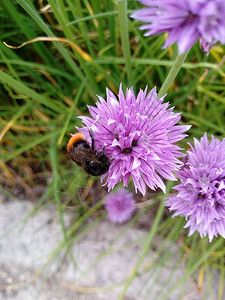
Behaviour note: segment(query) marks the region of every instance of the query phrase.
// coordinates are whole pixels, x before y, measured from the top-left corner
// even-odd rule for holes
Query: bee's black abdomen
[[[93,176],[99,176],[107,172],[108,170],[109,169],[105,167],[105,166],[98,163],[89,164],[91,163],[87,164],[86,169],[87,173]]]
[[[108,158],[103,154],[101,154],[101,158],[98,162],[92,161],[86,161],[86,168],[85,168],[87,172],[88,173],[93,176],[99,176],[107,172],[109,168],[110,164]]]

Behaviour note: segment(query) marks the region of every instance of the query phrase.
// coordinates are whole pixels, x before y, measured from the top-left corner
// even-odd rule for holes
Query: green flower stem
[[[132,78],[131,61],[130,45],[129,40],[127,14],[127,0],[120,0],[118,3],[119,20],[120,28],[120,33],[122,46],[123,54],[125,60],[125,64],[127,76],[128,84],[130,86],[132,82]]]
[[[159,98],[165,95],[172,84],[182,66],[188,54],[189,50],[182,54],[178,55],[174,63],[174,64],[170,70],[158,94],[158,96]]]
[[[123,290],[118,299],[119,300],[123,300],[128,289],[130,285],[137,275],[138,270],[142,263],[150,248],[151,244],[152,241],[157,231],[164,209],[164,201],[162,200],[158,209],[154,222],[150,231],[147,237],[146,236],[146,241],[144,245],[140,256],[138,261],[136,265],[133,269],[131,273],[131,274],[127,280],[124,290]]]

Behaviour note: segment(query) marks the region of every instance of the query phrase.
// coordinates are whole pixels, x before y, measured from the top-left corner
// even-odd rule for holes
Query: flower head
[[[107,89],[107,101],[99,96],[99,102],[95,105],[98,107],[89,106],[89,111],[92,118],[83,116],[80,117],[85,124],[82,128],[76,128],[90,141],[89,129],[93,132],[95,143],[95,149],[99,151],[103,150],[111,162],[108,172],[102,175],[102,180],[107,177],[106,182],[110,191],[118,182],[123,181],[125,187],[132,176],[136,192],[138,190],[144,195],[146,191],[146,185],[153,189],[160,187],[165,193],[165,186],[160,176],[170,180],[176,180],[173,171],[177,171],[182,164],[177,158],[183,156],[180,147],[173,144],[183,139],[186,135],[182,133],[189,129],[191,126],[179,125],[175,125],[180,119],[180,113],[173,113],[173,108],[168,109],[169,103],[162,103],[163,97],[158,100],[155,87],[147,95],[147,86],[144,92],[141,89],[136,97],[132,88],[127,89],[124,96],[121,84],[119,92],[118,99],[111,91]]]
[[[225,239],[225,139],[220,141],[212,136],[212,140],[209,144],[206,133],[200,140],[194,139],[194,146],[187,153],[186,162],[183,168],[178,172],[178,176],[180,179],[180,183],[173,188],[179,193],[168,198],[166,204],[171,211],[175,211],[174,216],[180,215],[184,216],[187,220],[185,228],[190,228],[189,236],[191,235],[196,231],[200,232],[201,237],[209,235],[210,243],[215,235],[221,234]]]
[[[116,193],[110,193],[107,197],[105,201],[105,207],[108,213],[108,217],[112,222],[117,223],[122,223],[127,221],[130,219],[135,208],[135,202],[132,193],[123,188],[119,188]]]
[[[180,1],[174,0],[138,0],[148,7],[140,9],[138,11],[131,15],[131,17],[147,23],[139,28],[148,30],[145,35],[162,34],[160,33],[168,32],[168,36],[163,48],[165,48],[174,43],[177,42],[179,51],[180,54],[190,49],[199,37],[202,49],[202,50],[208,53],[210,47],[218,41],[220,41],[223,45],[225,42],[225,0],[184,0]]]

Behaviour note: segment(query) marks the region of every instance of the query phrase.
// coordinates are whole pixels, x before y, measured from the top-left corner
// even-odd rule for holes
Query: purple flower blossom
[[[177,158],[184,155],[180,152],[181,148],[173,144],[184,138],[187,134],[182,134],[191,127],[189,126],[175,124],[180,120],[180,113],[174,113],[172,108],[168,109],[169,103],[162,103],[163,97],[158,100],[155,87],[147,94],[147,86],[145,91],[140,90],[136,98],[132,87],[126,90],[125,97],[122,90],[122,85],[120,85],[118,100],[111,91],[107,89],[107,101],[99,96],[99,102],[95,105],[98,107],[89,106],[89,110],[91,117],[82,116],[80,117],[85,124],[82,128],[76,128],[90,141],[89,128],[93,131],[95,142],[95,149],[98,151],[104,150],[111,163],[108,172],[102,175],[102,180],[107,177],[105,184],[107,184],[110,191],[117,183],[123,180],[124,185],[127,186],[129,178],[132,177],[136,192],[139,190],[142,194],[146,194],[146,185],[154,190],[158,187],[165,191],[165,186],[160,176],[170,180],[176,180],[173,171],[177,171],[182,164]]]
[[[132,193],[123,188],[119,188],[116,193],[109,193],[105,201],[105,207],[108,213],[108,217],[112,222],[117,223],[122,223],[127,221],[130,219],[135,208],[135,202]]]
[[[146,35],[160,34],[168,31],[168,36],[163,48],[165,48],[177,41],[179,53],[183,53],[192,47],[199,37],[202,49],[202,50],[208,53],[210,47],[218,41],[220,41],[223,45],[225,42],[225,0],[181,0],[183,1],[175,0],[138,0],[148,7],[137,10],[131,17],[147,23],[139,28],[148,30],[145,34]]]
[[[178,172],[178,176],[180,179],[180,183],[173,188],[179,193],[168,198],[166,204],[171,211],[175,211],[174,216],[181,215],[185,217],[187,221],[185,228],[190,227],[189,236],[198,231],[202,237],[208,235],[210,243],[214,236],[218,237],[218,234],[225,238],[225,139],[220,141],[212,136],[212,140],[209,144],[206,133],[200,140],[194,139],[194,146],[187,153],[186,162],[183,168]]]

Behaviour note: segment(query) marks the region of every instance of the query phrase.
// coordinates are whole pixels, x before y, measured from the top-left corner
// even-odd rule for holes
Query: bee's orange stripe
[[[67,150],[68,152],[71,148],[74,142],[77,142],[75,141],[82,139],[80,140],[85,140],[84,134],[83,136],[81,133],[77,133],[73,135],[72,135],[67,145]]]

